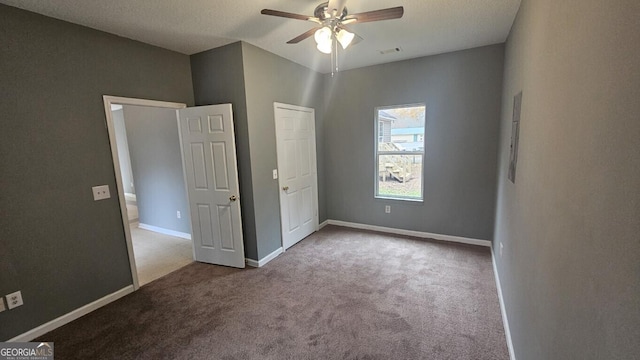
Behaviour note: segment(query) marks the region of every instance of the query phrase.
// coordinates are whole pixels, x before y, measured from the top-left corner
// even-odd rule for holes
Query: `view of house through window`
[[[387,107],[380,107],[376,109],[376,120],[377,128],[375,132],[377,138],[376,147],[376,197],[413,200],[423,200],[423,176],[425,121],[425,104]]]

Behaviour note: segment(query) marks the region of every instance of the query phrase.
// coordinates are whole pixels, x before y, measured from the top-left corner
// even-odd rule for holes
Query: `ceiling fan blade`
[[[397,19],[402,17],[404,13],[404,9],[401,5],[397,7],[384,9],[366,12],[355,14],[347,15],[342,22],[343,24],[360,23],[378,21],[384,20]]]
[[[313,36],[315,32],[319,29],[321,28],[317,27],[315,28],[313,28],[298,36],[288,41],[287,44],[296,44],[303,40],[304,40],[309,37]]]
[[[261,14],[267,15],[287,18],[313,22],[320,23],[320,20],[316,17],[297,14],[281,11],[269,9],[262,9]]]
[[[341,16],[341,15],[346,4],[346,0],[329,0],[328,3],[327,7],[327,11],[332,17]]]

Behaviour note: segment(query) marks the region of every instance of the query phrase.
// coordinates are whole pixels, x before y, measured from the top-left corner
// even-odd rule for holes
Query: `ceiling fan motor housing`
[[[324,23],[327,20],[337,20],[339,21],[346,17],[348,13],[348,11],[346,5],[343,9],[342,14],[340,14],[340,16],[333,17],[328,8],[328,2],[324,2],[317,6],[314,11],[314,16],[319,19]]]

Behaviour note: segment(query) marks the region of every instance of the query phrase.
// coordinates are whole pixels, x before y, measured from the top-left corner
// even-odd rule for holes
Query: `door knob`
[[[232,202],[236,201],[237,199],[236,195],[231,195],[233,196],[230,196],[229,200]]]
[[[284,186],[283,188],[282,186],[282,190],[286,191],[290,188],[288,186]]]

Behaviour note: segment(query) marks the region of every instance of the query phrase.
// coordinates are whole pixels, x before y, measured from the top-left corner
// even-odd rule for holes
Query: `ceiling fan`
[[[331,54],[336,51],[338,42],[345,50],[351,43],[355,44],[363,39],[347,28],[346,25],[358,23],[370,22],[402,18],[405,9],[401,6],[390,8],[377,10],[354,14],[349,14],[345,5],[347,0],[330,0],[320,4],[315,8],[313,16],[301,15],[282,11],[267,9],[262,9],[261,14],[313,22],[317,24],[317,26],[292,39],[287,42],[289,44],[296,44],[305,39],[313,35],[317,45],[317,49],[326,54]]]

